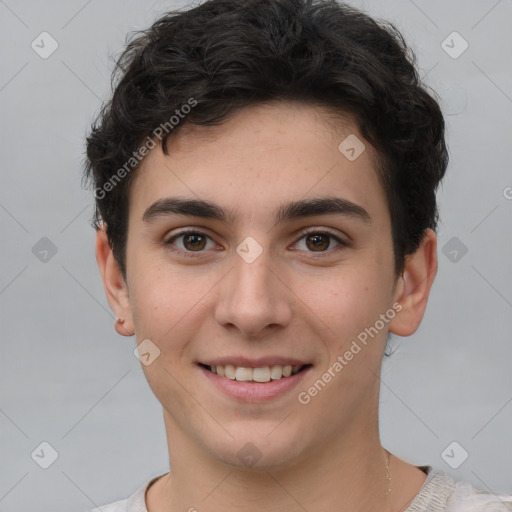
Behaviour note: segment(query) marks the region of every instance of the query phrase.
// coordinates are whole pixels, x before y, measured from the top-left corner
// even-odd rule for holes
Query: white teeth
[[[235,379],[238,381],[248,381],[252,380],[252,376],[253,372],[251,368],[237,367],[235,373]]]
[[[276,365],[270,367],[271,377],[273,379],[279,379],[281,378],[283,374],[282,370],[282,366]]]
[[[226,377],[232,380],[235,380],[235,367],[232,365],[226,365],[224,368],[224,372]],[[219,366],[216,367],[219,368]]]
[[[227,365],[223,366],[219,365],[210,366],[210,370],[220,376],[234,380],[246,382],[251,381],[263,383],[273,380],[278,380],[284,377],[288,377],[298,372],[302,367],[302,365],[287,365],[283,366],[279,365],[275,365],[255,368],[241,367],[236,367],[233,365]]]
[[[271,379],[271,375],[270,368],[268,367],[264,367],[262,368],[254,368],[252,371],[252,380],[256,381],[257,382],[269,382]]]

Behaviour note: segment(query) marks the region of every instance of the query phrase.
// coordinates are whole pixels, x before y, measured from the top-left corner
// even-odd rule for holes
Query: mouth
[[[292,391],[298,387],[300,383],[310,372],[313,366],[300,361],[280,358],[266,358],[258,360],[248,360],[244,358],[239,358],[235,361],[231,359],[224,358],[206,363],[197,363],[197,367],[207,382],[207,392],[215,395],[219,392],[230,399],[243,404],[253,404],[267,402],[279,399],[293,399]]]
[[[233,381],[255,383],[267,383],[273,381],[277,381],[292,377],[304,371],[313,365],[309,364],[283,365],[277,364],[258,367],[242,366],[236,366],[231,364],[221,365],[210,365],[199,363],[200,366],[211,373]]]

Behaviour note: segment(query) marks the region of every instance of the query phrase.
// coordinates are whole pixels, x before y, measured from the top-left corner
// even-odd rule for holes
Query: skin
[[[116,316],[126,320],[115,327],[121,335],[135,335],[138,343],[149,338],[161,352],[153,364],[141,366],[155,395],[162,405],[172,471],[150,487],[145,498],[149,512],[185,511],[193,507],[202,512],[223,510],[324,511],[402,510],[418,492],[426,477],[421,470],[392,455],[390,463],[391,497],[387,496],[385,452],[379,440],[378,409],[380,370],[388,331],[404,337],[414,333],[421,322],[437,268],[436,235],[428,229],[419,250],[407,258],[404,273],[395,276],[390,217],[384,191],[377,177],[375,153],[361,135],[351,117],[335,126],[318,107],[280,102],[250,107],[234,114],[218,127],[185,126],[169,143],[169,157],[157,146],[144,160],[130,189],[126,281],[122,276],[102,229],[97,232],[97,259],[109,302]],[[271,354],[299,358],[313,364],[297,388],[264,403],[243,403],[225,395],[209,383],[196,363],[220,356],[246,355],[253,358]],[[345,198],[367,210],[369,223],[351,215],[316,215],[277,222],[275,212],[282,203],[326,196]],[[312,386],[361,333],[398,302],[403,308],[307,405],[300,404],[296,395]],[[229,222],[183,215],[166,215],[145,223],[143,214],[156,200],[171,197],[207,200],[236,215]],[[349,133],[358,135],[367,148],[355,161],[349,161],[337,148]],[[263,252],[253,263],[246,263],[235,250],[248,235],[256,239]],[[210,237],[198,252],[186,237],[169,239],[188,226]],[[255,466],[247,467],[236,454],[250,441],[262,456]],[[300,231],[306,229],[320,235],[328,231],[348,244],[340,246],[334,237],[322,237],[320,250]]]

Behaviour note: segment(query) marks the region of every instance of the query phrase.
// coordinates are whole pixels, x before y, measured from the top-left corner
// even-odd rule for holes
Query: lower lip
[[[234,398],[244,402],[258,402],[271,399],[284,394],[290,391],[299,384],[299,383],[312,367],[310,366],[299,372],[291,376],[263,383],[232,380],[213,373],[205,368],[198,366],[202,372],[215,386],[226,394]]]

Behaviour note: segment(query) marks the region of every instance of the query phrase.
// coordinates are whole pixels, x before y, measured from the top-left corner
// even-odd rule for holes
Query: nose
[[[237,255],[234,256],[234,267],[219,284],[219,293],[215,313],[216,321],[225,328],[238,329],[245,338],[260,338],[269,333],[271,329],[283,328],[289,325],[292,315],[292,308],[293,294],[283,281],[281,276],[277,277],[278,272],[271,267],[268,255],[268,251],[264,251],[255,261],[249,263]]]

